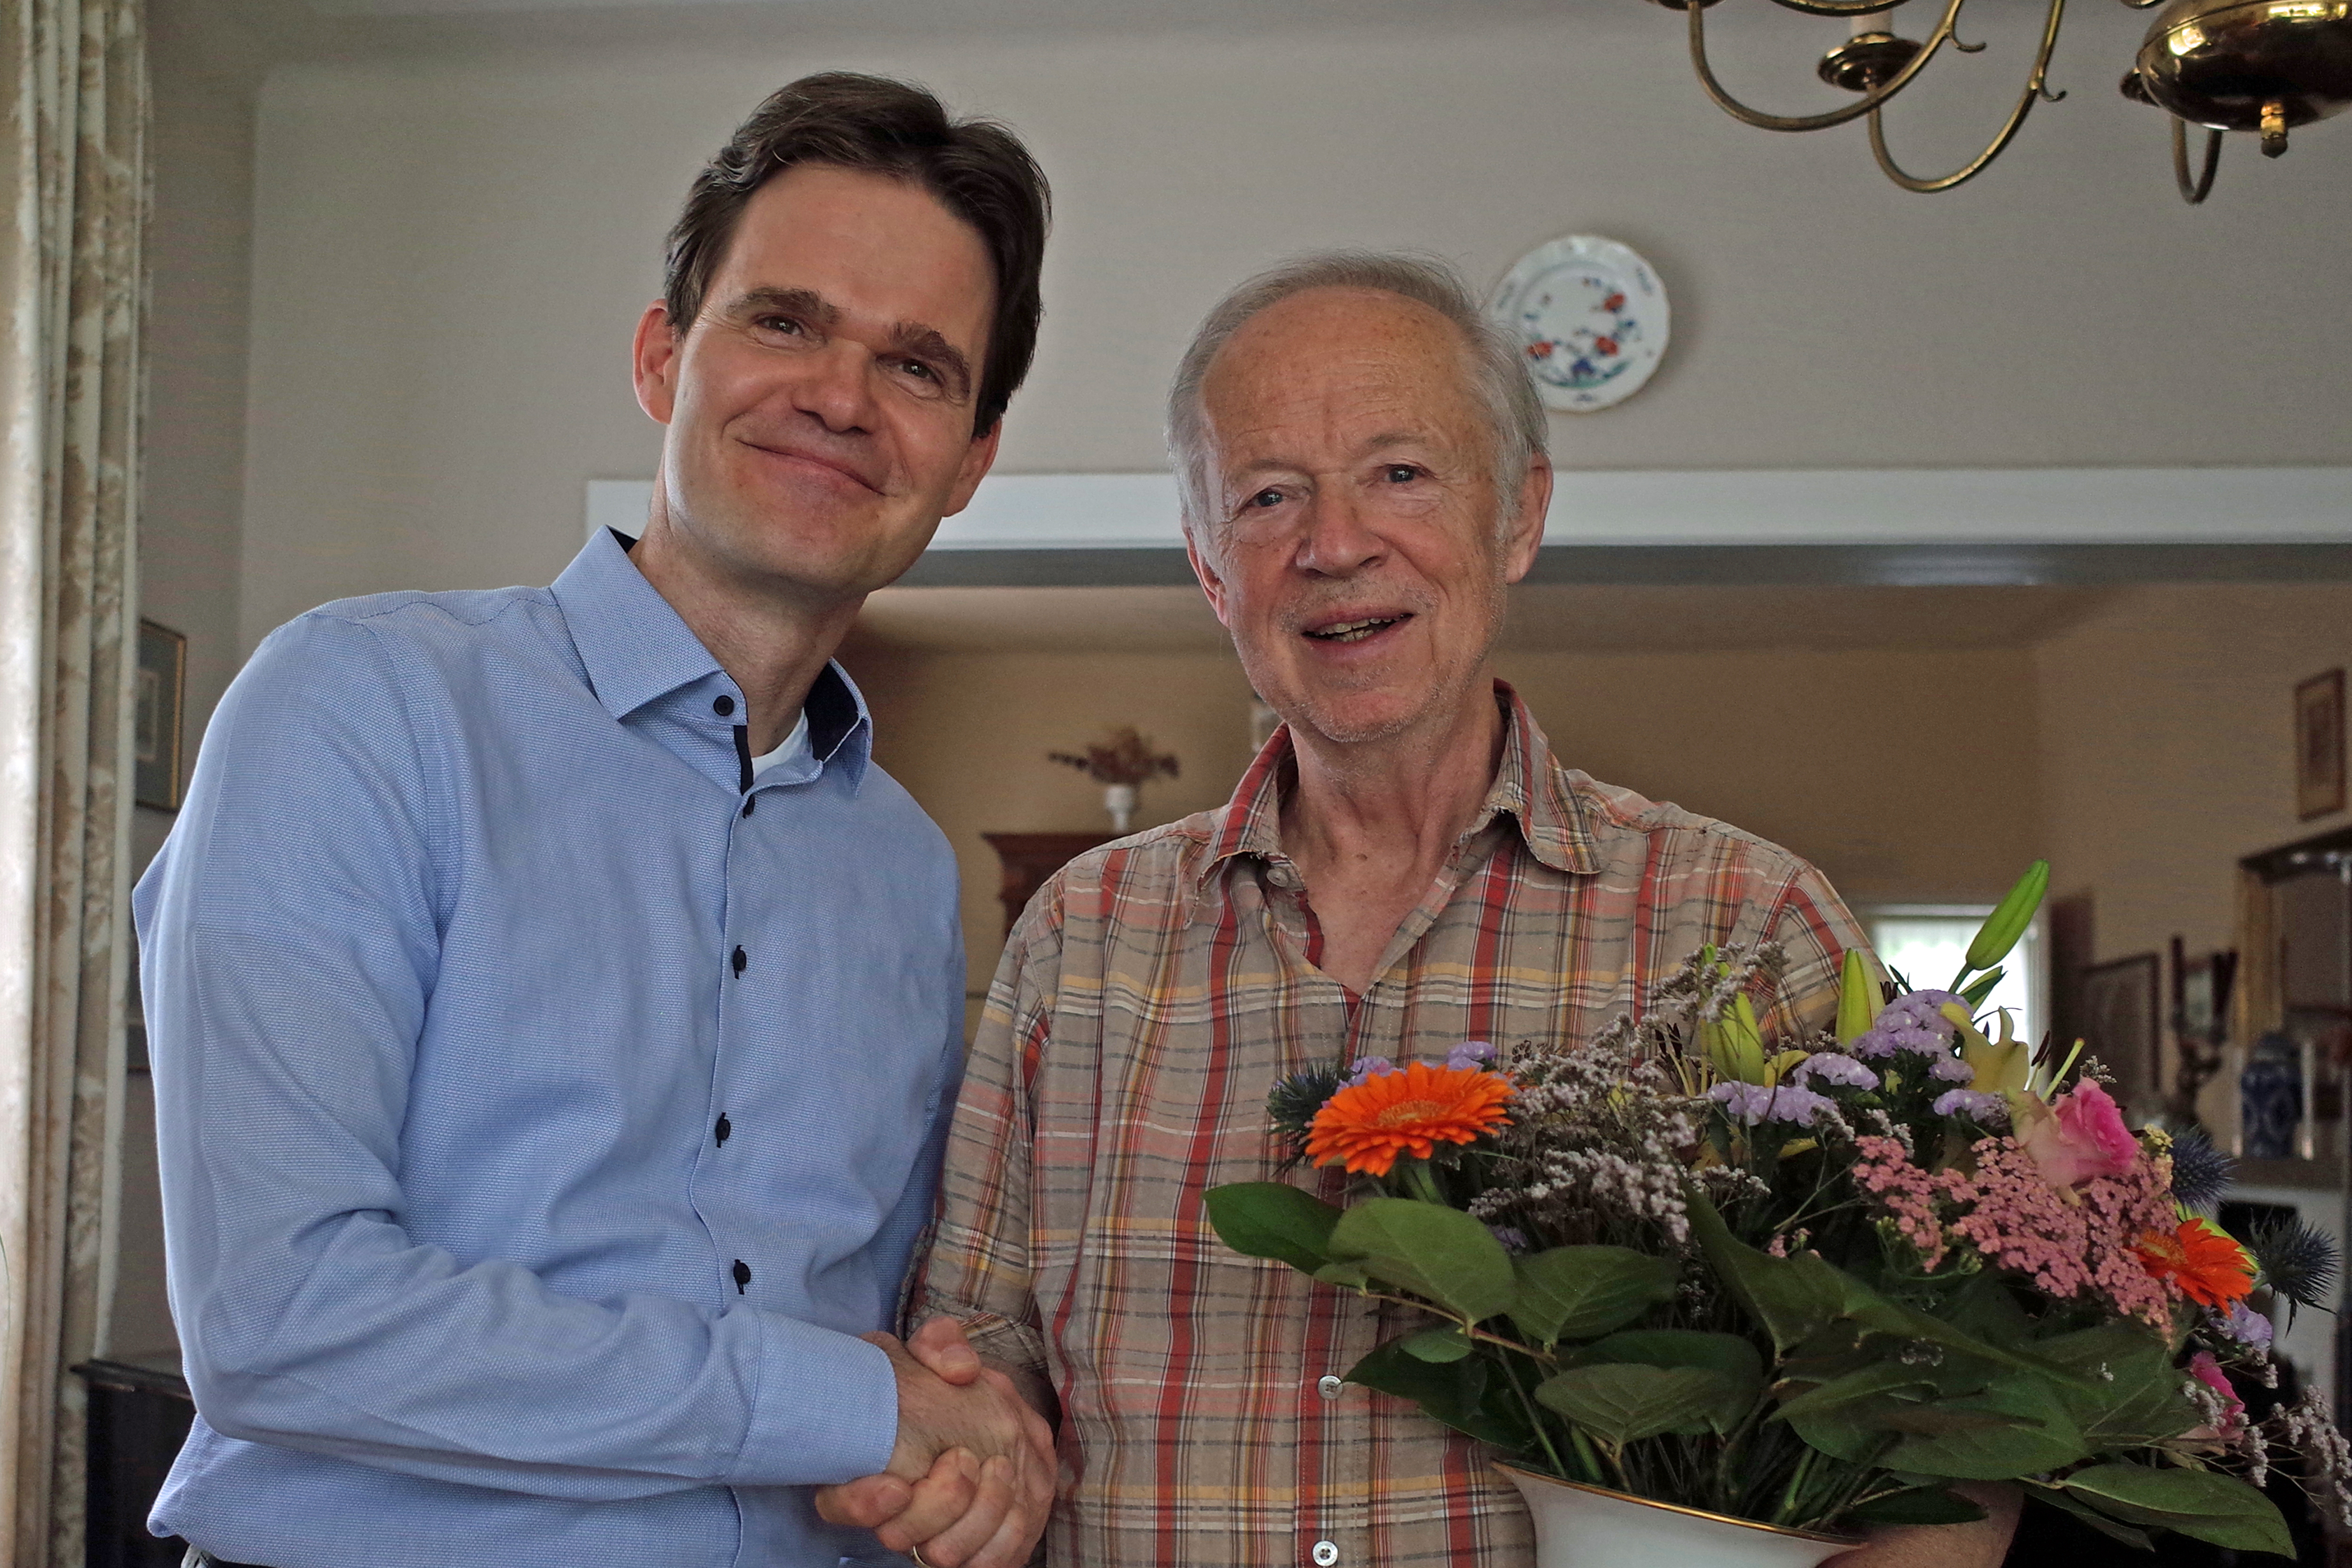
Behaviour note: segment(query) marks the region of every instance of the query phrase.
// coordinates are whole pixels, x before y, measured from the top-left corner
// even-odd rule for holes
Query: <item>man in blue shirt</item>
[[[1043,1425],[994,1373],[973,1378],[958,1335],[919,1336],[947,1383],[887,1337],[908,1253],[928,1218],[960,1059],[963,980],[953,858],[940,830],[872,761],[866,704],[831,655],[867,593],[899,575],[982,479],[1034,342],[1047,191],[1018,141],[901,84],[837,74],[798,81],[762,104],[698,180],[670,242],[666,294],[639,322],[634,364],[640,403],[667,430],[644,536],[599,535],[550,588],[374,595],[317,609],[267,638],[216,711],[176,829],[136,893],[158,1100],[173,1305],[200,1415],[150,1521],[194,1543],[190,1561],[290,1568],[831,1565],[918,1544],[936,1568],[1011,1568],[1026,1559],[1052,1488]],[[877,1473],[898,1478],[910,1506],[881,1538],[823,1522],[810,1489]]]

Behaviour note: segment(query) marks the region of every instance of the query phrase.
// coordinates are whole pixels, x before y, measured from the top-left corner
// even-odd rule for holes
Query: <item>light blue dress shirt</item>
[[[200,1416],[150,1520],[228,1560],[286,1568],[745,1568],[885,1557],[870,1536],[822,1524],[806,1489],[880,1470],[896,1438],[895,1382],[883,1352],[852,1336],[889,1324],[912,1246],[928,1218],[960,1060],[963,980],[954,861],[940,831],[869,756],[870,720],[846,675],[830,667],[809,698],[810,748],[751,781],[742,693],[609,534],[599,534],[551,588],[376,595],[316,609],[266,639],[213,718],[181,817],[135,898],[159,1117],[172,1302]]]

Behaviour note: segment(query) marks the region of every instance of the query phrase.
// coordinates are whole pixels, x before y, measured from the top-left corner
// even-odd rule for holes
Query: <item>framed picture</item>
[[[2294,695],[2297,812],[2305,821],[2346,808],[2345,670],[2341,667],[2297,684]]]
[[[2083,971],[2080,984],[2081,1024],[2086,1052],[2097,1058],[2113,1074],[2126,1104],[2152,1107],[2162,1095],[2158,1043],[2161,1016],[2159,995],[2160,965],[2158,953],[2149,952],[2090,966]]]
[[[181,803],[183,717],[186,651],[186,637],[155,623],[140,621],[134,714],[135,798],[137,805],[175,811]]]

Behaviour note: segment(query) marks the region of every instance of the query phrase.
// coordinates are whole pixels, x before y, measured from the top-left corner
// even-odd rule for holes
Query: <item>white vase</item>
[[[1779,1528],[1543,1476],[1499,1463],[1495,1467],[1517,1487],[1534,1519],[1538,1568],[1811,1568],[1832,1556],[1858,1548],[1860,1541]]]
[[[1137,803],[1137,789],[1133,784],[1113,784],[1106,786],[1104,797],[1105,807],[1112,816],[1115,833],[1123,837],[1129,833],[1132,814]]]

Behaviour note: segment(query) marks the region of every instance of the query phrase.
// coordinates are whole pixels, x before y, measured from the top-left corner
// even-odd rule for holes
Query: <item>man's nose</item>
[[[801,357],[789,394],[794,407],[818,419],[827,429],[838,435],[871,430],[875,416],[875,357],[866,348],[854,342],[835,339],[818,353]]]
[[[1307,505],[1305,525],[1294,560],[1298,569],[1320,575],[1345,576],[1375,563],[1385,553],[1385,542],[1372,526],[1360,500],[1346,486],[1319,487]]]

